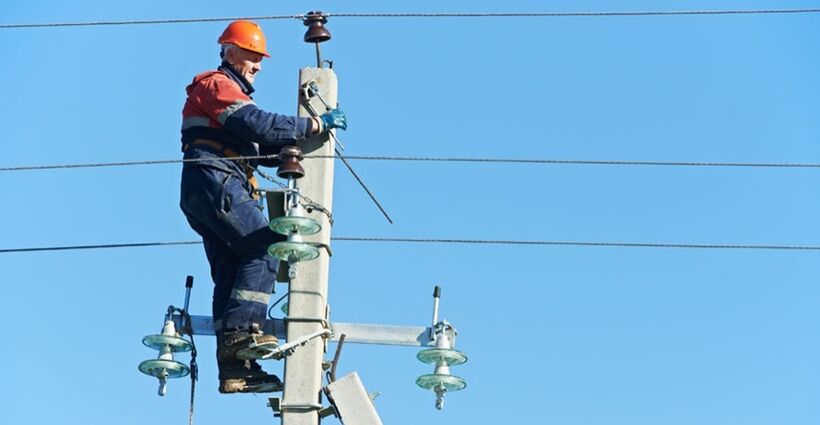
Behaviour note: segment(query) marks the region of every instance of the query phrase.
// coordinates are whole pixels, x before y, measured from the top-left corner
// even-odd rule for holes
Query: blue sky
[[[434,395],[415,387],[414,379],[432,369],[416,361],[414,348],[345,345],[339,372],[358,371],[368,390],[382,392],[376,407],[387,424],[518,423],[591,424],[815,424],[820,422],[819,254],[811,251],[760,251],[355,243],[339,241],[331,265],[330,299],[334,321],[423,325],[429,320],[433,285],[443,286],[442,315],[459,329],[458,347],[471,361],[452,370],[469,382],[465,391],[448,395],[445,411],[434,410]],[[815,52],[820,14],[795,15],[502,19],[330,19],[333,40],[322,46],[339,76],[339,98],[351,125],[341,136],[349,154],[567,159],[820,163],[820,63]],[[397,223],[389,225],[345,170],[337,166],[334,206],[335,236],[820,245],[820,206],[815,195],[818,171],[811,169],[700,168],[419,163],[354,161],[355,167]],[[4,424],[183,423],[187,417],[188,380],[173,381],[165,398],[155,396],[156,383],[137,372],[136,364],[156,354],[141,345],[141,337],[158,331],[167,304],[181,305],[185,275],[196,276],[191,312],[210,315],[211,282],[201,246],[0,255],[0,317],[6,325],[0,367],[6,389],[0,399]],[[218,65],[216,39],[226,23],[0,30],[3,141],[0,145],[0,166],[179,158],[180,113],[186,85],[195,74]],[[195,240],[178,207],[179,165],[1,173],[0,248]],[[283,15],[318,9],[328,12],[489,12],[803,8],[819,5],[800,1],[657,1],[359,2],[179,2],[27,1],[0,4],[0,23],[13,23]],[[300,40],[305,28],[297,21],[262,21],[272,52],[255,84],[257,104],[271,111],[294,113],[298,68],[313,64],[313,48]],[[274,421],[263,396],[217,394],[212,338],[199,338],[201,377],[197,392],[197,424]]]

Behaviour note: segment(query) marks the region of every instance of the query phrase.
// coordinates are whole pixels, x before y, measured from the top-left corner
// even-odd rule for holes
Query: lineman
[[[253,342],[262,343],[276,342],[275,336],[263,334],[260,329],[265,320],[268,301],[274,287],[278,261],[265,253],[268,245],[286,238],[269,230],[266,219],[255,202],[253,168],[258,165],[277,166],[278,162],[270,160],[259,161],[230,160],[231,157],[277,154],[282,146],[295,143],[311,135],[335,128],[346,129],[346,116],[340,109],[334,109],[317,118],[303,118],[267,112],[257,107],[250,96],[254,90],[252,85],[261,67],[262,57],[269,57],[263,32],[258,25],[249,21],[239,20],[230,23],[218,40],[222,62],[219,69],[198,74],[186,88],[188,96],[182,112],[182,149],[186,160],[207,160],[199,162],[186,162],[182,169],[180,206],[192,228],[202,237],[215,286],[212,307],[217,339],[217,360],[221,393],[251,392],[281,390],[282,384],[277,376],[265,373],[256,362],[239,360],[235,354]]]

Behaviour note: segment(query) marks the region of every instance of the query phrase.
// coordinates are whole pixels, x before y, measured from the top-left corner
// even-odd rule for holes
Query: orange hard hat
[[[218,41],[219,44],[233,44],[243,49],[264,55],[266,57],[270,57],[266,49],[266,40],[261,28],[257,23],[245,20],[238,20],[230,23],[219,38]]]

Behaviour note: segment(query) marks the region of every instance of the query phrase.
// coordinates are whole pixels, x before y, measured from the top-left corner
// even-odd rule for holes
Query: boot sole
[[[272,355],[279,347],[278,342],[266,342],[268,343],[252,344],[251,346],[241,349],[236,352],[236,358],[243,360],[260,360],[270,358]]]

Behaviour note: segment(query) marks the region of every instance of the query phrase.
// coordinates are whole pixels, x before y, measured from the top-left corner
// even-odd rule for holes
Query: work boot
[[[237,353],[242,350],[247,349],[253,344],[257,345],[276,346],[278,339],[273,335],[264,335],[255,325],[252,330],[224,331],[217,332],[217,360],[220,362],[231,362],[241,360],[237,358]]]
[[[218,362],[219,372],[219,392],[224,394],[237,393],[252,393],[273,392],[282,391],[283,387],[282,381],[275,375],[264,372],[256,361],[252,360],[237,360],[228,362]]]

